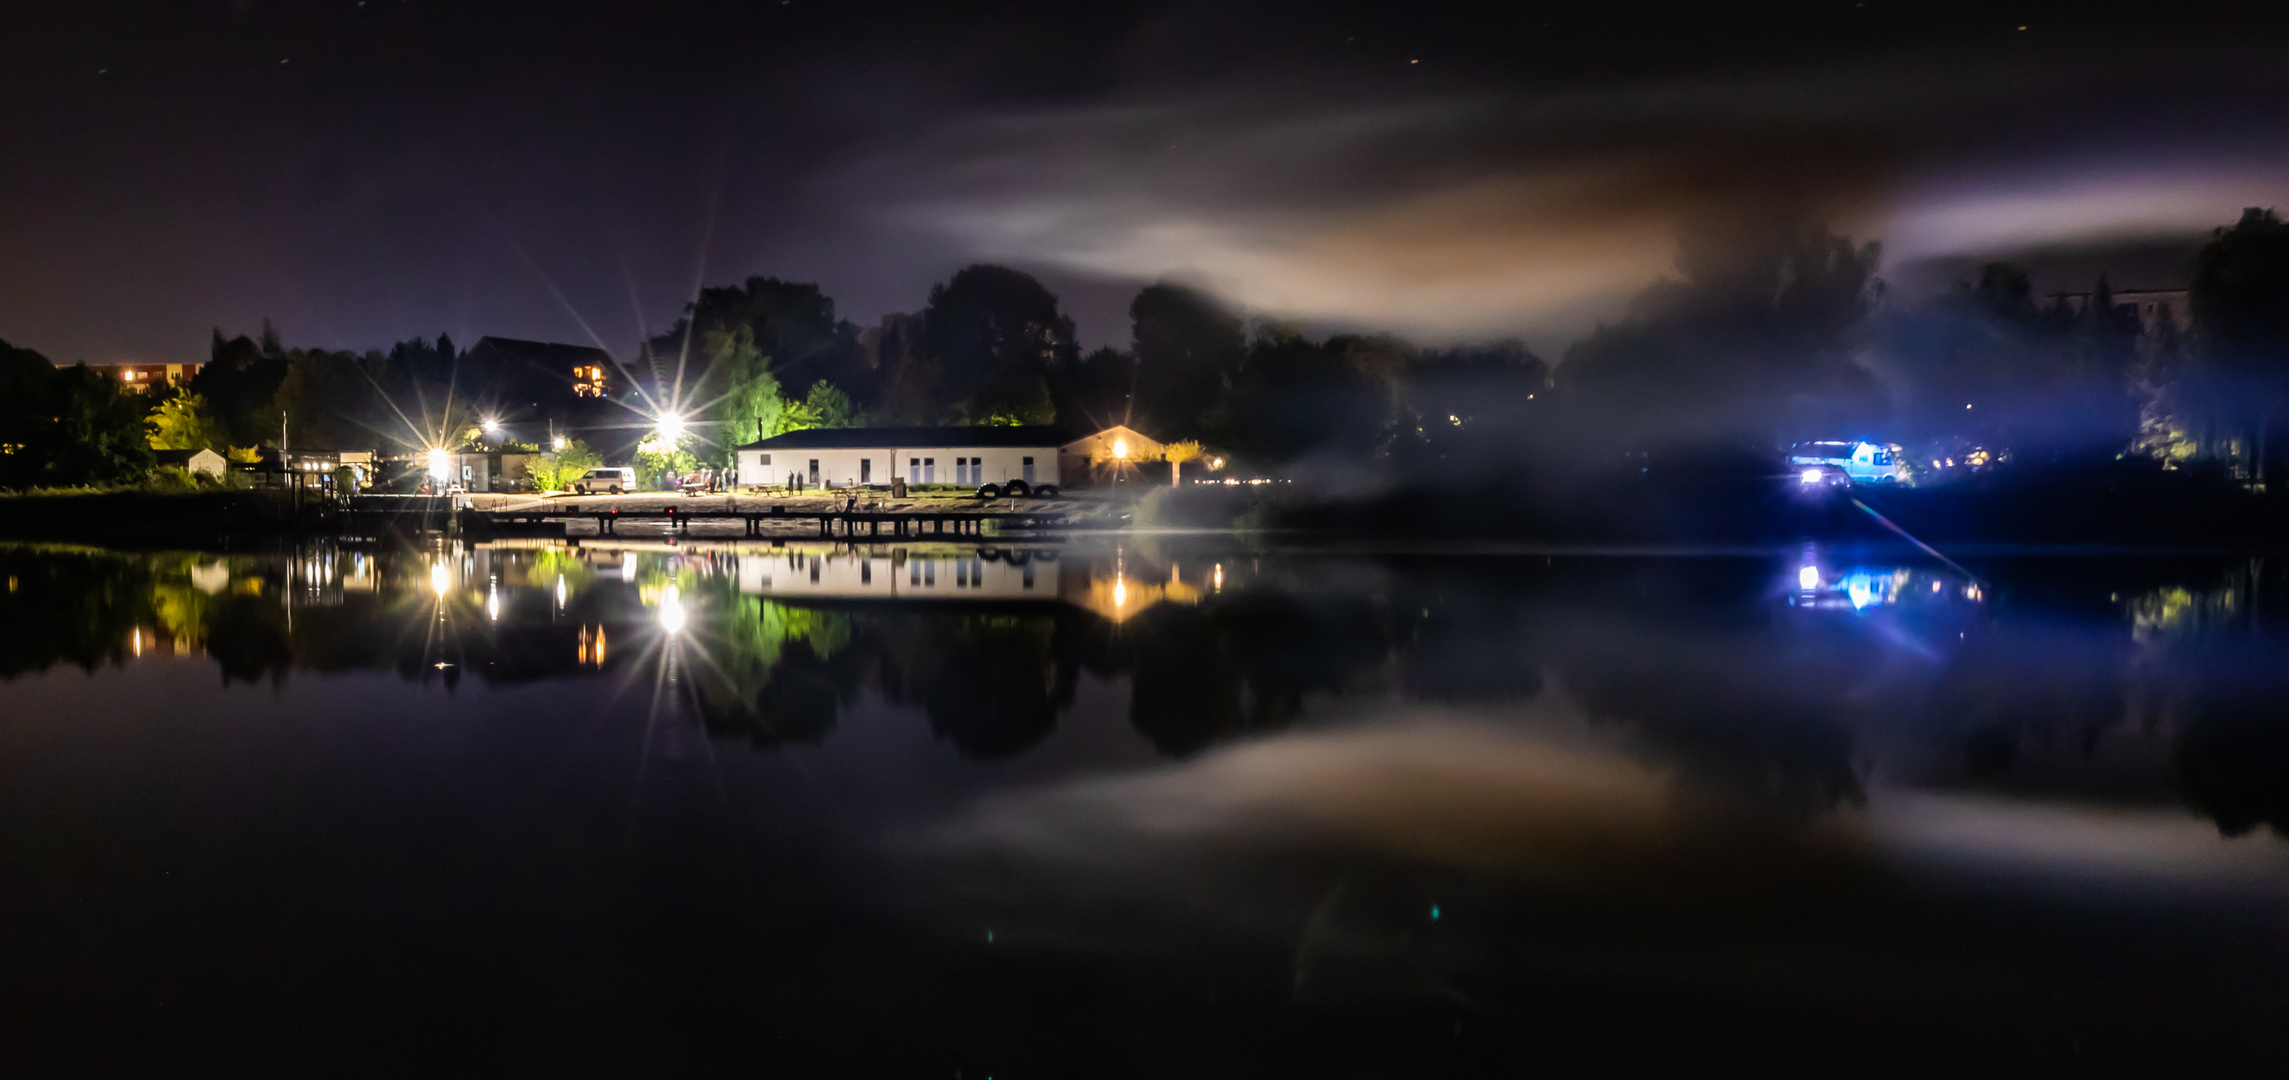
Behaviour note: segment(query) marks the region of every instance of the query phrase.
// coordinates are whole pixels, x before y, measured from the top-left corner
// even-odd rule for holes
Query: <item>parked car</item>
[[[591,470],[571,484],[572,491],[577,494],[593,494],[603,492],[618,494],[635,489],[635,475],[632,467],[603,467]]]
[[[1901,467],[1891,446],[1862,440],[1800,442],[1789,447],[1788,463],[1801,472],[1800,481],[1807,485],[1832,484],[1835,471],[1841,471],[1850,483],[1892,483],[1901,480]]]

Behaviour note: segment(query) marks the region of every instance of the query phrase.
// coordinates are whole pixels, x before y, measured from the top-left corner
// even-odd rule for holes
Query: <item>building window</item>
[[[1027,456],[1022,458],[1022,477],[1024,482],[1029,485],[1035,483],[1035,462],[1033,457]]]
[[[972,482],[969,478],[968,458],[956,457],[954,464],[955,468],[954,481],[956,485],[965,485]]]
[[[816,459],[808,459],[808,481],[814,486],[818,485],[820,480],[820,461]]]
[[[768,466],[772,464],[772,456],[768,453],[761,453],[759,464],[762,466]]]
[[[863,484],[871,483],[871,459],[861,459],[859,465],[859,482]]]
[[[910,458],[908,483],[917,484],[921,482],[920,463],[920,458]]]
[[[922,483],[935,483],[935,473],[934,458],[925,457],[923,461],[923,474]]]

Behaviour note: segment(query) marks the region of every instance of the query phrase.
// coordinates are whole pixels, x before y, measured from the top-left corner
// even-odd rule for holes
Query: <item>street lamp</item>
[[[552,441],[552,450],[559,452],[563,451],[566,447],[568,443],[568,439],[563,436],[555,436]]]
[[[481,425],[484,432],[488,435],[497,435],[501,429],[501,421],[495,417],[488,417],[483,420]]]
[[[1129,447],[1125,439],[1116,438],[1112,446],[1113,457],[1117,460],[1126,461],[1129,455]]]
[[[427,455],[428,472],[431,477],[440,480],[446,480],[450,474],[450,457],[446,450],[439,448],[431,448]]]
[[[684,433],[685,422],[682,417],[674,413],[667,413],[659,416],[656,423],[656,430],[660,440],[672,448],[681,438]]]

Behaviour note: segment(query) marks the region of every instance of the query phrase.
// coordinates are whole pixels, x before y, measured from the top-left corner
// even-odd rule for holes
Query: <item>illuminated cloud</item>
[[[2279,205],[2289,196],[2289,169],[2250,162],[2219,163],[2189,160],[2176,162],[2105,162],[2022,177],[1977,177],[1949,184],[1936,184],[1904,197],[1882,226],[1889,253],[1895,260],[2003,253],[2030,248],[2162,237],[2192,237],[2235,219],[2243,207]]]
[[[2108,72],[1971,66],[1942,76],[1920,66],[1593,89],[1541,96],[1491,92],[1388,105],[1232,89],[1177,100],[990,115],[952,122],[837,179],[881,216],[971,258],[1004,260],[1140,282],[1171,275],[1201,282],[1248,309],[1323,325],[1397,330],[1430,341],[1519,333],[1551,348],[1624,310],[1628,297],[1671,270],[1677,231],[1700,216],[1751,201],[1789,201],[1862,238],[1884,240],[1888,262],[2014,253],[2066,243],[2197,236],[2250,206],[2286,202],[2281,160],[2248,132],[2215,140],[2200,157],[2116,135],[2102,120],[2111,98],[2075,101]]]

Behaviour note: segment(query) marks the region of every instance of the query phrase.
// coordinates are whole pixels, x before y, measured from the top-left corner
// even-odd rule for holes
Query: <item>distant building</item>
[[[2137,317],[2140,328],[2151,331],[2165,322],[2182,330],[2191,326],[2189,292],[2185,289],[2134,289],[2112,291],[2111,298],[2115,313]],[[2086,312],[2095,293],[2086,291],[2053,293],[2051,298],[2077,316]]]
[[[1124,425],[1114,425],[1093,434],[1071,440],[1061,447],[1061,471],[1077,483],[1111,483],[1126,477],[1127,472],[1136,463],[1162,461],[1165,444]]]
[[[465,492],[512,492],[532,490],[533,485],[529,469],[532,460],[537,454],[517,451],[454,452],[448,455],[449,483],[459,483]]]
[[[160,385],[180,385],[187,382],[201,366],[202,362],[184,363],[129,363],[88,365],[91,370],[135,388],[141,388]]]
[[[1160,461],[1166,445],[1121,424],[1076,438],[1060,426],[1036,425],[815,429],[789,433],[738,447],[738,484],[775,485],[796,481],[818,487],[887,486],[895,477],[911,485],[942,484],[973,488],[989,484],[1069,487],[1114,481],[1135,463]]]
[[[609,397],[618,389],[614,377],[615,364],[609,353],[601,348],[486,336],[469,349],[467,357],[479,370],[487,372],[503,384],[519,387],[544,385],[566,387],[573,397]]]
[[[986,485],[1063,486],[1059,449],[1068,440],[1064,429],[1052,426],[954,426],[817,429],[793,432],[741,446],[737,452],[740,485],[777,485],[794,480],[806,485],[826,487],[888,486],[895,476],[910,485],[945,484],[967,487]]]

